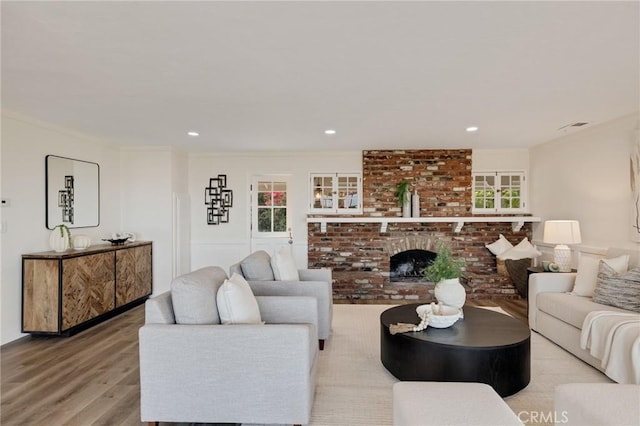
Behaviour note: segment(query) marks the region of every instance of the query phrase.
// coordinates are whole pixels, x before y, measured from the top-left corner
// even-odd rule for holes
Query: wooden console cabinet
[[[97,245],[81,251],[68,250],[62,253],[52,251],[22,255],[22,332],[37,334],[62,334],[69,335],[102,321],[144,302],[152,292],[152,242],[134,242],[118,246]]]

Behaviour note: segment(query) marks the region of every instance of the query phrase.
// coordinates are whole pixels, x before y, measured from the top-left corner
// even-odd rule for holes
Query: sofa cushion
[[[272,281],[275,279],[270,262],[270,257],[268,253],[264,251],[257,251],[243,259],[240,263],[244,279],[256,281]]]
[[[539,310],[552,316],[581,330],[585,318],[589,312],[601,310],[605,310],[617,312],[626,312],[622,309],[593,302],[591,298],[579,296],[567,293],[559,293],[550,292],[546,293],[539,293],[536,297],[535,303]]]
[[[605,262],[601,260],[597,283],[593,298],[594,302],[629,310],[636,312],[640,312],[640,268],[636,268],[623,273],[618,273],[610,266]]]
[[[217,290],[227,277],[225,272],[221,268],[212,266],[203,268],[175,278],[171,283],[171,296],[176,324],[220,324],[220,319],[216,302]]]
[[[581,256],[578,264],[578,268],[576,278],[572,292],[579,296],[583,296],[592,297],[597,283],[598,274],[600,261],[603,260],[599,257]],[[609,259],[603,259],[607,264],[617,272],[624,272],[628,269],[629,255],[623,255],[618,257]]]
[[[216,296],[220,318],[223,324],[255,324],[262,323],[259,309],[257,301],[249,285],[245,279],[238,274],[233,274],[231,278],[225,281],[220,287]]]
[[[493,254],[497,256],[500,255],[513,247],[513,245],[505,238],[503,234],[499,234],[499,239],[494,242],[489,244],[485,244],[485,247]]]
[[[290,247],[282,247],[275,252],[270,261],[274,276],[276,280],[287,281],[299,281],[300,279],[299,274],[292,255]]]

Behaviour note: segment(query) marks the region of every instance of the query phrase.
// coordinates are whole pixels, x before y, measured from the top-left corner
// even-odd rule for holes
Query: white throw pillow
[[[508,259],[517,260],[527,258],[534,258],[540,256],[542,253],[539,251],[529,242],[526,236],[522,241],[512,248],[499,255],[498,258],[503,259]]]
[[[572,293],[579,296],[592,297],[597,284],[597,277],[599,269],[599,262],[602,260],[618,273],[624,273],[628,270],[629,255],[622,255],[618,257],[609,259],[602,259],[598,257],[581,256],[578,265],[577,273]]]
[[[499,234],[499,239],[494,242],[489,244],[485,244],[485,247],[490,250],[493,254],[497,256],[502,254],[514,246],[502,235],[504,234]]]
[[[221,322],[223,324],[255,324],[262,323],[261,317],[257,301],[248,283],[241,275],[234,273],[231,278],[225,281],[218,290],[217,295],[217,305]]]
[[[289,247],[283,247],[278,249],[271,258],[271,267],[276,280],[283,281],[300,281],[298,270],[295,264],[291,251]]]

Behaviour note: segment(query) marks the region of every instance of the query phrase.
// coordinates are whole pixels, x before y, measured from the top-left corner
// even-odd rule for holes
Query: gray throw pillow
[[[623,273],[618,273],[610,266],[606,262],[600,261],[597,282],[593,297],[594,302],[629,310],[636,312],[640,312],[640,267],[628,271]]]
[[[223,269],[212,266],[200,269],[187,274],[176,277],[171,284],[171,296],[175,319],[177,324],[220,324],[220,318],[216,301],[218,289],[223,283],[227,277]]]
[[[264,251],[256,251],[241,261],[242,274],[246,280],[253,281],[273,281],[275,280],[270,261],[271,259],[269,254]]]

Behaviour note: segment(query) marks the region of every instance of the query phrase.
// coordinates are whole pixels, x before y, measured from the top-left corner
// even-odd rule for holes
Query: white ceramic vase
[[[82,235],[77,235],[72,238],[73,246],[74,250],[82,250],[86,249],[90,246],[91,242],[90,238],[88,236]]]
[[[402,207],[402,217],[406,218],[410,218],[411,216],[411,194],[408,190],[404,195],[404,199]]]
[[[57,252],[62,252],[66,251],[69,247],[69,234],[67,229],[65,228],[55,227],[50,234],[49,243],[51,249]]]
[[[457,277],[452,279],[447,279],[439,281],[436,285],[434,290],[435,296],[438,302],[445,305],[460,308],[464,306],[466,299],[466,291]]]

